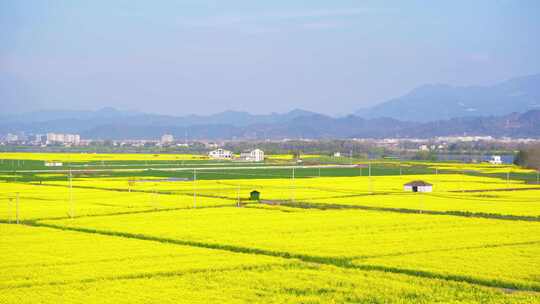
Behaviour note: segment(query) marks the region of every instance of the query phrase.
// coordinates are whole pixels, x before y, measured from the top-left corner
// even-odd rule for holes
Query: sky
[[[274,0],[270,1],[206,0],[149,1],[123,0],[108,1],[0,0],[0,110],[4,113],[46,109],[89,110],[111,107],[126,110],[176,115],[217,113],[226,110],[247,111],[253,113],[284,112],[298,108],[334,115],[349,113],[404,94],[420,85],[435,83],[455,85],[490,85],[510,78],[540,73],[540,1],[535,0],[371,1]]]

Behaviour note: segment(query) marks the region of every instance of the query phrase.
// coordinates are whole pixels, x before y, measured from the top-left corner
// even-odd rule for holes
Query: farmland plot
[[[359,265],[361,270],[373,268],[396,273],[407,273],[412,269],[427,269],[425,276],[450,278],[461,273],[463,280],[485,284],[506,287],[516,287],[527,290],[540,290],[540,284],[534,280],[540,275],[536,266],[540,263],[537,253],[540,242],[540,224],[536,222],[495,220],[444,216],[355,211],[314,211],[284,212],[280,207],[263,209],[241,208],[230,208],[174,211],[156,214],[113,216],[104,221],[94,218],[44,222],[57,227],[66,227],[76,230],[97,232],[107,234],[125,234],[129,236],[183,243],[208,248],[223,248],[235,251],[273,256],[295,258],[308,262],[316,262],[332,265]],[[417,267],[424,256],[432,254],[435,265],[427,263]],[[445,268],[445,261],[453,261],[455,266]],[[500,263],[497,271],[492,267],[494,262]],[[449,259],[446,255],[458,254],[457,258]],[[528,267],[512,267],[513,262]],[[466,253],[460,263],[460,252]],[[388,264],[380,263],[388,257]],[[524,250],[523,255],[513,250]],[[412,257],[412,263],[406,263]]]
[[[3,271],[0,275],[0,303],[35,303],[37,298],[40,303],[139,303],[158,302],[162,303],[225,302],[231,303],[262,302],[286,303],[371,302],[400,303],[406,302],[427,303],[438,301],[448,302],[533,303],[540,298],[537,293],[525,291],[508,293],[502,290],[441,279],[417,277],[404,274],[347,268],[255,254],[232,253],[226,250],[204,249],[168,243],[56,230],[37,227],[28,227],[0,224],[0,240],[6,245],[2,265]]]

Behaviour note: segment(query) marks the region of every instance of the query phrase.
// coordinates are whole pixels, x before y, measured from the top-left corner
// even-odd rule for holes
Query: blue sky
[[[417,86],[429,83],[447,83],[453,85],[487,85],[513,77],[540,72],[540,1],[479,0],[475,1],[236,1],[53,1],[6,1],[0,1],[0,94],[2,111],[26,111],[40,109],[97,109],[108,105],[122,109],[181,115],[192,113],[213,113],[225,110],[243,110],[255,113],[281,112],[299,108],[330,114],[348,113],[403,94]]]

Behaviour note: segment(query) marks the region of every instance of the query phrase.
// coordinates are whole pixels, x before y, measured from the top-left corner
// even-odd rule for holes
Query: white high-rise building
[[[69,134],[51,133],[47,133],[46,138],[47,136],[47,144],[52,144],[56,143],[65,144],[79,145],[80,143],[80,135],[76,134]]]
[[[244,160],[248,161],[259,162],[264,161],[264,153],[262,150],[258,149],[254,149],[254,150],[242,152],[241,154],[241,158]]]
[[[173,135],[169,134],[164,134],[161,138],[161,144],[170,144],[174,142],[174,138]]]

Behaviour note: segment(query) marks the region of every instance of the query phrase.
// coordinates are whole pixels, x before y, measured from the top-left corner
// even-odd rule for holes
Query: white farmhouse
[[[230,151],[219,148],[219,149],[214,150],[209,152],[209,157],[215,159],[231,159],[232,157],[232,152]]]
[[[490,164],[498,165],[502,164],[501,156],[497,155],[493,155],[489,161]]]
[[[59,167],[63,166],[63,163],[58,161],[45,161],[44,164],[46,167]]]
[[[258,149],[256,149],[249,151],[245,151],[241,153],[241,159],[248,161],[259,162],[264,161],[264,153],[262,150]]]
[[[416,181],[412,181],[404,185],[404,191],[413,192],[432,192],[433,185],[424,181],[418,180]]]

